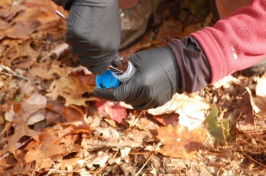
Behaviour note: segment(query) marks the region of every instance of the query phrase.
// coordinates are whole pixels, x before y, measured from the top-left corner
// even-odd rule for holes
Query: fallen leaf
[[[13,62],[17,60],[23,61],[21,62],[19,62],[18,65],[15,66],[19,68],[25,69],[29,68],[32,64],[36,62],[36,60],[39,55],[40,54],[31,47],[31,42],[29,41],[21,43],[17,43],[17,45],[12,46],[5,51],[3,55],[2,63],[7,66],[10,67],[14,65]],[[27,58],[26,61],[25,63],[25,58]],[[23,59],[24,57],[24,61]]]
[[[58,137],[56,132],[50,129],[42,131],[40,135],[39,134],[40,142],[40,148],[38,148],[42,151],[44,159],[45,158],[49,158],[55,155],[59,155],[64,153],[63,146],[60,144],[61,138]]]
[[[18,122],[14,124],[15,132],[10,138],[8,142],[8,144],[5,150],[10,152],[14,154],[14,155],[16,159],[16,154],[15,152],[17,148],[17,144],[20,139],[25,136],[31,137],[32,138],[37,141],[41,140],[39,138],[40,132],[35,131],[30,129],[25,123],[18,123]]]
[[[64,97],[66,101],[65,102],[65,106],[75,105],[80,106],[86,106],[86,102],[89,101],[93,101],[97,99],[98,98],[92,97],[83,97],[83,94],[88,93],[92,93],[93,89],[95,86],[95,75],[89,74],[83,70],[79,70],[77,71],[69,70],[67,74],[65,75],[61,75],[60,79],[54,80],[50,86],[49,89],[49,93],[46,94],[46,96],[51,97],[53,101],[54,100],[55,100],[60,96]]]
[[[32,95],[27,99],[23,101],[21,106],[22,110],[22,112],[18,113],[19,115],[20,113],[23,118],[23,120],[27,121],[28,124],[32,124],[34,122],[38,122],[42,120],[44,120],[44,116],[40,111],[45,109],[47,104],[47,98],[37,93],[35,93]],[[31,117],[31,116],[35,116],[36,117]],[[34,118],[38,118],[39,119],[34,119]]]
[[[99,100],[101,101],[96,101],[96,103],[95,103],[99,112],[106,112],[112,120],[113,120],[119,123],[123,123],[125,118],[127,117],[127,114],[126,109],[120,106],[119,103],[116,103],[104,100]]]
[[[101,167],[104,167],[106,163],[110,157],[109,154],[101,151],[99,151],[96,156],[96,154],[94,155],[92,155],[88,158],[89,160],[88,164],[87,162],[87,167],[90,168],[94,167],[93,166],[93,165],[97,165]]]
[[[8,110],[5,114],[5,120],[11,122],[13,122],[13,118],[15,114],[13,107],[13,105],[11,105],[11,109],[10,107],[9,112]]]
[[[209,111],[210,107],[210,102],[209,102],[203,98],[195,94],[188,95],[184,94],[175,94],[171,100],[164,105],[160,107],[154,109],[150,109],[149,108],[148,113],[154,115],[154,116],[158,115],[162,115],[175,113],[179,114],[179,123],[180,125],[188,127],[189,131],[195,128],[200,125],[204,121],[206,112]]]
[[[112,127],[108,127],[104,128],[100,127],[94,127],[93,130],[95,135],[97,136],[101,136],[103,138],[108,140],[113,139],[118,139],[120,136],[119,132],[114,128]]]
[[[195,94],[185,95],[187,94],[175,94],[171,100],[164,105],[154,109],[149,109],[148,112],[149,114],[154,115],[160,115],[174,113],[175,111],[175,113],[179,110],[187,106],[193,107],[189,110],[192,112],[194,106],[195,109],[196,107],[197,111],[202,110],[202,112],[206,111],[206,110],[210,109],[210,104],[208,101],[201,97]],[[188,107],[187,109],[189,109]]]
[[[43,79],[48,80],[54,78],[56,75],[63,76],[67,74],[68,70],[70,70],[70,68],[61,68],[60,66],[53,64],[52,65],[41,63],[34,63],[30,69],[30,74],[34,77],[38,76],[39,77]]]
[[[179,115],[174,113],[172,114],[167,114],[163,115],[153,116],[153,118],[159,122],[161,124],[165,126],[170,125],[168,124],[175,125],[175,123],[178,123]]]
[[[223,123],[223,127],[221,127],[221,126],[217,119],[218,115],[218,110],[216,106],[213,106],[213,107],[210,112],[210,113],[205,120],[204,123],[205,126],[209,132],[215,139],[217,142],[222,141],[229,141],[230,137],[229,128],[229,118],[224,121]]]
[[[79,158],[73,158],[69,159],[66,159],[62,160],[61,167],[62,170],[66,170],[65,169],[68,171],[72,171],[73,169],[78,163]]]
[[[259,95],[255,97],[252,94],[250,89],[248,88],[246,88],[246,89],[250,96],[250,101],[252,108],[256,114],[258,116],[264,118],[266,118],[266,113],[265,115],[266,109],[266,98],[262,96],[259,96]]]
[[[162,154],[166,156],[178,158],[188,158],[193,157],[196,152],[205,144],[208,135],[206,130],[200,127],[198,127],[188,132],[188,128],[178,125],[175,126],[169,125],[168,126],[159,128],[158,130],[158,134],[157,138],[160,140],[163,145],[163,147],[158,151]]]
[[[265,90],[266,84],[266,72],[262,77],[258,78],[256,88],[256,94],[257,96],[266,97],[266,88]]]
[[[67,119],[68,122],[79,121],[83,124],[81,125],[79,125],[78,128],[84,128],[90,131],[91,129],[90,125],[87,122],[85,118],[86,118],[86,116],[82,109],[76,106],[72,105],[68,107],[66,107],[64,108],[62,116]]]
[[[45,118],[45,114],[44,116],[45,112],[38,112],[33,114],[29,117],[29,118],[27,122],[28,125],[34,125],[34,124],[44,120]]]
[[[232,83],[239,84],[240,84],[240,81],[236,78],[231,75],[227,76],[220,80],[214,83],[213,86],[217,89],[222,87],[224,88],[228,88],[232,86]]]

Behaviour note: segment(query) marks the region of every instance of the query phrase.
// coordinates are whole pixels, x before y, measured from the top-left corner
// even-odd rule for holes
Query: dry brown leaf
[[[174,157],[179,158],[186,158],[193,157],[196,151],[197,151],[203,146],[207,139],[207,131],[199,126],[191,131],[188,131],[188,128],[178,125],[175,126],[169,125],[167,127],[163,127],[158,129],[158,134],[157,138],[162,142],[163,146],[159,151],[161,153],[166,156]]]
[[[56,132],[50,129],[47,130],[43,131],[42,131],[40,135],[39,134],[40,140],[40,147],[39,149],[43,152],[44,156],[44,158],[49,158],[53,156],[54,155],[60,155],[64,153],[63,146],[60,144],[61,138],[58,137]]]
[[[68,122],[78,121],[82,122],[82,125],[79,125],[78,128],[83,128],[88,130],[91,131],[91,127],[90,126],[87,122],[85,118],[86,118],[86,116],[82,109],[76,106],[72,105],[68,107],[66,107],[64,108],[62,116],[67,119]]]
[[[30,163],[34,161],[37,161],[37,163],[35,164],[39,165],[44,158],[44,155],[42,151],[38,149],[34,150],[32,149],[28,151],[25,156],[24,159],[26,163]]]
[[[68,159],[62,160],[62,162],[61,169],[64,170],[66,169],[68,171],[72,171],[73,169],[78,163],[79,158],[70,158],[72,159]]]
[[[16,122],[18,123],[14,123],[15,132],[10,138],[8,142],[7,149],[6,147],[5,151],[8,151],[14,154],[15,158],[16,156],[16,152],[15,152],[17,148],[17,144],[20,139],[24,136],[27,136],[32,138],[37,141],[39,141],[39,138],[40,132],[35,131],[30,129],[25,123],[20,123]]]
[[[210,109],[210,105],[211,105],[208,101],[201,97],[195,94],[188,95],[184,94],[175,94],[171,100],[164,105],[155,109],[149,109],[148,112],[149,113],[156,116],[157,115],[161,115],[175,113],[179,114],[179,123],[180,125],[188,127],[190,131],[198,126],[204,121],[206,112]]]
[[[179,115],[174,113],[172,114],[168,114],[156,116],[153,116],[153,118],[159,122],[161,124],[165,126],[170,125],[168,124],[174,125],[178,122],[179,116]]]
[[[28,39],[33,32],[37,30],[41,30],[43,31],[48,29],[49,30],[59,25],[59,18],[54,12],[55,8],[56,9],[54,4],[47,0],[43,0],[36,2],[25,1],[24,0],[23,5],[28,6],[24,9],[23,13],[21,13],[12,20],[12,25],[4,31],[7,37],[17,39],[17,38],[24,39]]]
[[[83,97],[83,94],[87,92],[92,94],[93,89],[95,86],[95,75],[94,75],[83,70],[69,70],[68,76],[66,75],[60,75],[61,77],[60,79],[54,80],[52,84],[50,85],[49,92],[47,96],[52,98],[52,100],[56,100],[58,96],[61,96],[65,98],[66,102],[65,101],[65,106],[73,105],[82,106],[86,106],[86,101],[93,101],[97,99],[94,97]]]
[[[28,124],[31,125],[38,122],[42,120],[44,120],[44,109],[46,108],[47,102],[47,98],[37,93],[33,93],[29,98],[22,101],[21,106],[21,112],[16,113],[21,116],[24,121],[27,121]]]
[[[30,74],[34,77],[37,76],[43,79],[49,80],[50,79],[54,78],[55,75],[63,76],[67,74],[67,72],[72,68],[61,68],[60,66],[56,65],[49,65],[42,63],[34,63],[31,68],[30,70]]]
[[[17,67],[20,68],[24,69],[29,68],[32,64],[36,62],[36,60],[39,55],[40,54],[37,52],[30,46],[31,42],[29,40],[28,42],[20,43],[14,46],[12,46],[5,51],[3,59],[1,59],[3,64],[9,67],[11,67],[13,62],[16,60],[20,60],[23,61],[23,58],[27,58],[26,61],[22,62],[19,63]]]
[[[174,38],[178,38],[183,28],[183,24],[179,21],[177,21],[173,19],[168,19],[170,20],[164,21],[164,23],[160,26],[158,34],[157,33],[156,38],[155,40],[159,43],[166,43],[170,41]]]

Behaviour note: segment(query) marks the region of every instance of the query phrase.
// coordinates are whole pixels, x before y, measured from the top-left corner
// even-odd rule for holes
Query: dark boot
[[[250,77],[256,75],[261,75],[265,73],[266,69],[266,59],[263,59],[263,60],[256,64],[251,67],[248,68],[241,71],[240,70],[240,74],[246,77]]]
[[[124,49],[141,37],[145,32],[149,21],[153,13],[157,9],[159,5],[163,0],[139,0],[138,3],[133,6],[129,8],[122,9],[120,10],[121,24],[121,40],[120,49]],[[128,2],[130,3],[132,0]]]

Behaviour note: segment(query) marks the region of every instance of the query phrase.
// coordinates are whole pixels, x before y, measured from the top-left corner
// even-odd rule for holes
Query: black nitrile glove
[[[70,46],[72,53],[78,55],[80,64],[86,67],[91,71],[96,74],[101,74],[107,69],[108,65],[112,64],[116,66],[120,64],[118,50],[120,43],[120,36],[121,28],[119,11],[118,2],[117,0],[74,0],[71,5],[71,6],[67,20],[67,28],[66,33],[65,40]]]
[[[170,100],[180,87],[180,74],[177,62],[170,48],[166,46],[164,47],[148,50],[141,51],[131,56],[130,60],[134,66],[137,70],[135,74],[131,77],[129,81],[120,85],[120,86],[115,89],[109,90],[96,88],[94,91],[95,95],[107,100],[116,101],[124,101],[124,102],[132,105],[135,109],[140,110],[158,107],[164,104]]]

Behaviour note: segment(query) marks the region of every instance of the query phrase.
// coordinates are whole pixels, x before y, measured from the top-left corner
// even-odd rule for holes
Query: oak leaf
[[[89,101],[93,101],[97,99],[94,97],[83,97],[83,94],[89,92],[87,93],[92,93],[93,89],[95,86],[94,80],[95,76],[83,70],[71,71],[72,70],[68,71],[67,75],[61,75],[60,79],[54,80],[50,86],[49,91],[49,93],[45,95],[49,97],[51,97],[53,101],[54,100],[55,100],[60,96],[64,97],[66,101],[65,102],[65,106],[75,105],[80,106],[86,106],[86,102]]]
[[[16,153],[15,152],[17,148],[17,144],[20,139],[25,136],[31,137],[32,138],[37,141],[39,141],[39,138],[40,132],[35,131],[30,129],[25,123],[18,123],[18,122],[14,124],[15,132],[10,138],[8,141],[8,144],[6,149],[4,150],[7,151],[8,151],[14,154],[15,158],[16,157]]]
[[[194,156],[195,152],[196,152],[203,146],[207,139],[207,132],[204,128],[198,127],[190,131],[189,132],[188,128],[183,126],[177,125],[176,126],[168,125],[169,126],[159,128],[158,130],[158,134],[157,138],[160,140],[163,145],[163,147],[158,151],[162,154],[166,156],[174,157],[179,158],[189,158]]]

